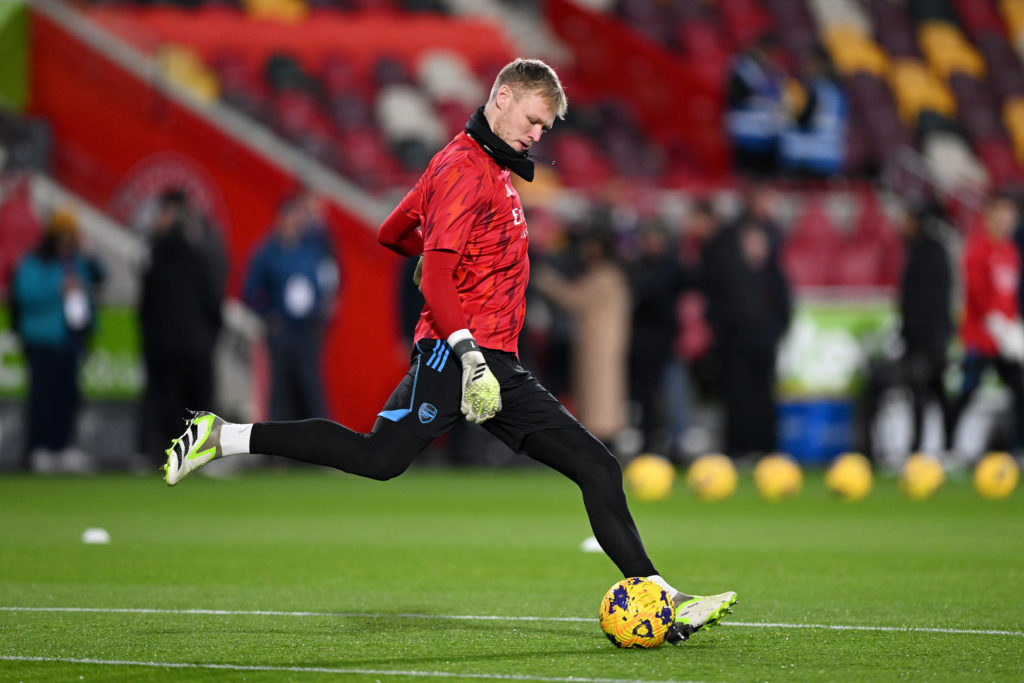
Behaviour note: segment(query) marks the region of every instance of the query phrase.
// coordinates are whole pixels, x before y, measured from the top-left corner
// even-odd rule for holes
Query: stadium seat
[[[306,74],[298,60],[294,55],[286,52],[276,52],[268,55],[263,68],[264,78],[269,89],[274,92],[280,92],[292,90],[302,90],[308,92],[314,92],[318,87],[315,80]]]
[[[1003,119],[1012,140],[1014,152],[1018,165],[1024,167],[1024,96],[1018,96],[1010,99],[1004,104],[1003,113]]]
[[[876,39],[891,59],[911,59],[919,56],[917,44],[914,33],[913,25],[903,3],[895,0],[870,0],[868,4]]]
[[[918,60],[901,59],[895,61],[890,76],[891,85],[895,95],[901,120],[908,126],[915,126],[921,110],[931,109],[945,116],[953,116],[956,112],[955,101],[947,86],[923,63]]]
[[[761,36],[774,30],[775,26],[771,16],[764,8],[762,4],[755,0],[718,0],[716,5],[726,33],[730,38],[736,49],[742,49],[751,44]]]
[[[989,175],[975,157],[967,143],[958,135],[944,131],[936,131],[926,136],[922,142],[921,151],[930,170],[931,176],[938,190],[945,195],[953,195],[963,185],[978,188],[989,187]]]
[[[217,100],[220,91],[219,82],[215,73],[203,61],[201,56],[194,50],[186,46],[171,44],[166,44],[159,49],[156,54],[157,65],[169,80],[185,90],[201,102],[207,103]]]
[[[809,0],[808,4],[811,14],[814,18],[819,29],[822,32],[841,27],[848,27],[864,35],[869,35],[871,31],[870,19],[866,14],[862,6],[854,0]]]
[[[980,54],[967,40],[959,28],[952,24],[935,21],[930,21],[920,25],[918,31],[918,40],[922,52],[931,67],[943,78],[947,78],[954,72],[966,73],[977,78],[985,77],[985,64]]]
[[[360,96],[354,94],[341,94],[330,97],[327,102],[328,112],[331,119],[339,133],[342,133],[373,128],[374,120],[370,104]]]
[[[450,50],[432,50],[421,55],[416,66],[419,83],[434,102],[453,101],[468,106],[475,107],[485,100],[488,94],[469,64],[461,55]]]
[[[994,140],[980,142],[977,147],[977,154],[989,175],[991,182],[991,187],[995,189],[1007,189],[1011,188],[1024,189],[1024,175],[1014,156],[1014,150],[1003,141]]]
[[[824,43],[837,70],[844,75],[850,75],[860,71],[865,71],[879,77],[887,75],[890,65],[887,56],[873,39],[858,28],[847,24],[840,24],[826,28],[823,33]]]
[[[551,141],[552,157],[556,159],[562,180],[567,186],[581,188],[603,187],[612,175],[612,166],[590,138],[574,132],[566,132]]]
[[[985,82],[962,73],[954,73],[950,78],[950,86],[955,98],[960,122],[969,139],[975,141],[1006,136],[996,107]]]
[[[376,117],[382,133],[393,147],[409,139],[417,140],[427,148],[437,152],[447,141],[447,132],[427,98],[419,89],[406,85],[390,85],[381,90],[376,101]]]
[[[309,8],[307,4],[301,0],[240,0],[247,15],[255,20],[272,21],[286,23],[298,23],[302,21],[308,16]]]
[[[948,0],[910,0],[905,3],[911,19],[917,26],[933,21],[946,22],[952,24],[957,24],[957,17]]]
[[[348,56],[338,53],[333,53],[325,56],[319,72],[319,81],[321,89],[328,98],[357,95],[364,99],[369,98],[373,88],[366,73],[359,69],[355,62]]]
[[[892,93],[886,83],[867,72],[859,72],[848,78],[846,84],[851,103],[851,121],[863,122],[865,133],[870,145],[870,158],[874,166],[879,167],[892,150],[913,145],[909,133],[901,124]]]
[[[766,4],[769,8],[775,21],[776,29],[781,43],[790,55],[802,55],[813,49],[818,41],[815,23],[806,6],[802,0],[767,0]]]
[[[1021,62],[1008,43],[1001,30],[987,32],[976,39],[977,46],[987,64],[988,81],[993,91],[1000,101],[1004,101],[1016,95],[1024,95],[1024,67]]]
[[[952,4],[958,16],[960,23],[973,42],[986,33],[994,31],[999,32],[1003,31],[1003,24],[994,3],[989,0],[952,0]]]
[[[1007,32],[1012,42],[1019,47],[1019,40],[1024,34],[1024,3],[1019,0],[999,0],[999,10],[1007,29]]]

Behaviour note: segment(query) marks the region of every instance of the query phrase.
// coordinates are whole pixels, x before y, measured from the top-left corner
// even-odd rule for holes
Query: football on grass
[[[803,481],[800,466],[793,460],[782,454],[774,453],[760,459],[754,469],[754,481],[759,494],[766,501],[775,502],[795,497],[800,493]]]
[[[662,501],[668,498],[671,494],[675,478],[675,469],[671,462],[665,458],[654,454],[642,454],[630,461],[624,468],[624,476],[627,487],[636,500],[644,502]]]
[[[935,459],[925,454],[915,453],[908,458],[899,475],[898,481],[900,491],[911,500],[924,500],[932,497],[941,487],[945,480],[945,475],[942,465]]]
[[[663,643],[667,632],[674,622],[675,616],[672,601],[659,585],[645,578],[633,577],[621,581],[612,586],[601,601],[600,612],[600,624],[603,631],[611,642],[620,648],[653,648]]]
[[[862,499],[870,493],[873,483],[873,477],[871,463],[863,454],[851,452],[838,455],[826,471],[825,483],[828,490],[838,496],[849,501],[854,501]]]
[[[974,470],[973,485],[978,494],[987,499],[999,499],[1007,497],[1013,492],[1017,485],[1020,477],[1020,469],[1016,462],[1007,452],[990,452],[978,462]]]
[[[697,458],[689,467],[686,477],[686,482],[691,491],[702,501],[711,502],[722,500],[732,495],[736,490],[738,478],[737,472],[730,458],[722,454],[708,454]]]

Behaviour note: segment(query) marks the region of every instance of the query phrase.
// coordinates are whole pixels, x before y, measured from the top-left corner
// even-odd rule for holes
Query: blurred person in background
[[[734,167],[740,172],[758,176],[770,175],[777,170],[779,137],[786,119],[784,100],[785,80],[774,55],[778,45],[772,36],[766,35],[758,39],[747,49],[736,56],[731,65],[726,86],[726,131],[732,147]]]
[[[666,412],[672,404],[668,398],[667,377],[675,355],[676,342],[680,329],[678,306],[680,296],[686,289],[696,285],[696,276],[683,266],[677,254],[677,245],[667,226],[652,221],[641,228],[641,254],[630,266],[630,282],[633,300],[629,368],[630,397],[641,409],[642,451],[669,455],[674,445],[671,430],[672,420],[682,418]]]
[[[139,309],[140,335],[146,375],[139,430],[139,447],[146,461],[138,466],[157,465],[165,456],[166,443],[180,432],[181,417],[187,409],[212,404],[214,397],[214,352],[221,328],[224,287],[218,253],[209,249],[209,240],[198,216],[184,191],[173,187],[159,196],[156,216],[150,232],[150,249],[148,263],[142,275]]]
[[[1019,451],[1024,443],[1024,378],[1021,373],[1024,362],[1024,325],[1021,321],[1018,300],[1021,260],[1012,238],[1019,214],[1015,199],[1011,195],[997,193],[988,198],[984,209],[969,231],[963,254],[964,309],[960,332],[965,354],[963,361],[961,386],[954,399],[946,430],[946,445],[953,449],[959,419],[980,384],[986,369],[994,368],[1002,382],[1012,393],[1012,448]]]
[[[81,400],[80,367],[91,334],[95,325],[97,289],[104,279],[104,270],[101,264],[81,250],[77,218],[69,209],[59,208],[49,216],[40,243],[22,258],[15,268],[12,285],[12,326],[20,339],[28,365],[28,399],[25,406],[25,436],[22,466],[41,473],[65,472],[84,473],[93,470],[93,463],[85,453],[71,446],[76,419]]]
[[[630,293],[626,273],[618,261],[613,236],[607,229],[584,229],[576,238],[583,269],[578,277],[568,280],[551,267],[539,267],[532,279],[534,285],[557,305],[566,310],[575,322],[572,340],[572,390],[575,412],[582,424],[609,448],[626,425],[627,403],[627,357],[630,340]]]
[[[271,368],[270,418],[274,420],[294,420],[309,417],[326,417],[328,412],[322,375],[322,351],[326,326],[334,312],[340,281],[338,262],[316,199],[309,192],[302,192],[282,202],[275,224],[270,233],[255,251],[246,273],[243,291],[243,300],[262,317],[265,323]]]
[[[922,449],[924,409],[932,399],[937,402],[943,417],[943,430],[950,419],[950,407],[944,383],[948,347],[953,333],[952,310],[952,270],[947,251],[938,234],[939,218],[935,208],[924,207],[906,212],[903,222],[906,256],[900,290],[901,335],[903,342],[902,373],[913,399],[913,433],[912,450]]]
[[[823,49],[819,45],[801,59],[801,81],[805,98],[803,105],[793,121],[782,131],[779,144],[779,164],[782,171],[801,175],[826,177],[839,174],[844,169],[849,111],[847,99],[834,74],[831,62]]]
[[[738,221],[717,231],[704,244],[701,261],[701,283],[707,300],[706,315],[714,335],[714,351],[718,361],[719,385],[725,416],[725,450],[732,457],[742,458],[775,451],[777,444],[775,389],[777,348],[789,324],[791,309],[789,286],[781,266],[779,254],[780,236],[770,219],[769,202],[773,192],[762,186],[752,195],[749,209],[743,213]]]
[[[379,480],[400,476],[427,447],[462,418],[481,425],[515,452],[520,451],[566,476],[578,485],[596,540],[625,577],[643,576],[659,585],[678,612],[667,636],[671,643],[681,642],[692,633],[718,623],[736,601],[735,591],[699,597],[676,590],[659,574],[645,550],[624,495],[621,465],[598,438],[581,425],[520,363],[517,351],[525,314],[525,296],[529,274],[529,233],[521,200],[511,181],[511,172],[532,182],[535,168],[528,150],[567,112],[568,104],[556,72],[541,60],[517,59],[501,68],[486,102],[470,116],[465,129],[434,157],[416,184],[380,227],[378,241],[403,257],[423,257],[421,285],[425,299],[408,371],[384,405],[370,433],[361,433],[326,419],[232,424],[209,412],[194,413],[185,432],[169,448],[164,481],[171,486],[214,458],[255,453],[281,456]],[[590,245],[595,268],[606,269],[603,244]],[[621,328],[625,330],[629,304],[622,304]]]

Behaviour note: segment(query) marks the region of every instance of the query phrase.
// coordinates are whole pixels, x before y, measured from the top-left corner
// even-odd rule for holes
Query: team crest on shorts
[[[418,417],[421,423],[426,424],[434,420],[437,413],[436,407],[429,403],[423,402],[419,408],[418,413]]]

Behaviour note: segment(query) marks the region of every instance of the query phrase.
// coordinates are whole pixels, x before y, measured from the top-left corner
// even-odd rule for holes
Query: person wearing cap
[[[77,217],[69,209],[59,208],[49,215],[39,244],[22,257],[15,269],[12,286],[13,327],[20,339],[27,363],[29,381],[25,417],[25,432],[22,467],[43,473],[58,471],[85,471],[91,468],[84,454],[71,447],[75,420],[80,402],[79,369],[89,335],[94,326],[96,288],[103,278],[102,265],[81,253]]]

